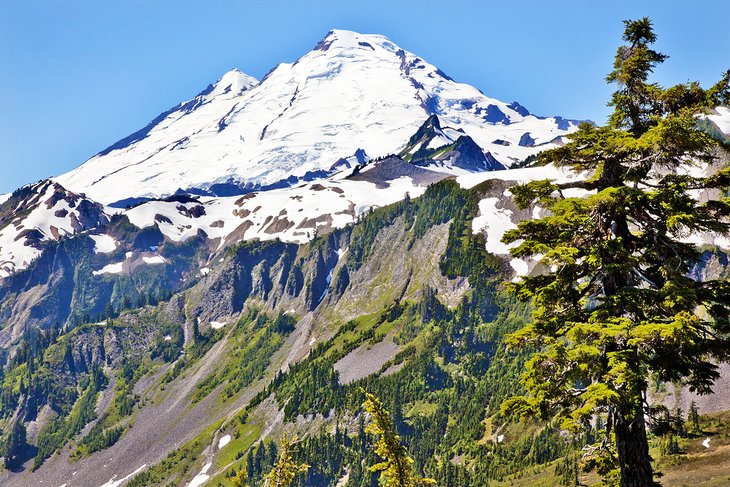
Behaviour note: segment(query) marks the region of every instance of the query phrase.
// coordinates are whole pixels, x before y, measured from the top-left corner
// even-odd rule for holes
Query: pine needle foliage
[[[297,474],[304,473],[309,469],[309,465],[305,464],[297,464],[294,460],[292,453],[292,446],[297,440],[296,436],[290,440],[285,433],[281,440],[280,447],[280,453],[279,457],[271,471],[267,476],[267,487],[289,487],[292,483]]]
[[[587,428],[598,415],[606,421],[605,442],[592,452],[603,458],[617,458],[621,487],[655,485],[647,439],[647,420],[657,413],[647,402],[648,380],[680,381],[701,394],[710,393],[718,373],[716,363],[730,358],[730,285],[727,281],[694,279],[690,275],[701,253],[691,240],[702,234],[728,235],[730,200],[722,196],[730,181],[724,143],[701,129],[703,113],[730,101],[730,70],[709,90],[694,82],[664,88],[648,81],[651,72],[668,57],[650,48],[656,39],[649,18],[625,22],[625,33],[607,81],[618,86],[609,104],[614,110],[606,126],[582,123],[567,145],[540,154],[539,161],[574,171],[576,179],[571,182],[535,181],[512,188],[518,205],[525,208],[536,203],[548,210],[546,217],[522,222],[502,240],[516,245],[511,252],[515,258],[539,257],[543,271],[509,285],[520,299],[533,302],[533,322],[507,338],[510,345],[535,350],[521,379],[528,394],[505,401],[502,411],[559,420],[562,427],[573,431]]]
[[[364,432],[378,436],[378,440],[376,444],[376,453],[384,460],[370,467],[371,472],[381,472],[381,484],[385,487],[413,487],[429,485],[435,485],[435,480],[428,478],[420,478],[415,475],[413,469],[414,462],[403,445],[389,413],[378,398],[372,394],[365,392],[366,399],[363,406],[370,415],[370,421]]]
[[[245,463],[236,475],[232,480],[234,487],[246,487],[246,483],[248,479],[248,471]]]

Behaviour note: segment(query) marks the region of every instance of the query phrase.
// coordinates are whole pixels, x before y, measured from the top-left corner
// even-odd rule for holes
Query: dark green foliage
[[[184,331],[182,326],[176,324],[174,325],[163,325],[158,332],[153,346],[150,352],[150,357],[153,359],[159,358],[166,362],[173,362],[181,355],[184,342]]]
[[[119,426],[108,429],[104,429],[103,422],[99,421],[90,429],[88,434],[79,442],[79,455],[88,455],[100,450],[107,448],[115,444],[123,434],[124,430],[124,426]]]
[[[414,462],[403,445],[390,414],[383,406],[382,402],[375,396],[365,391],[366,398],[363,407],[370,414],[370,421],[364,432],[376,435],[375,451],[380,458],[380,462],[369,467],[371,471],[380,472],[380,482],[387,487],[412,487],[435,484],[435,480],[428,478],[420,478],[415,475],[413,469]]]
[[[475,217],[476,199],[470,191],[460,188],[456,181],[448,179],[431,185],[421,197],[415,200],[408,198],[402,201],[369,213],[359,221],[352,229],[351,243],[348,253],[348,267],[356,271],[370,255],[375,240],[384,228],[393,224],[397,219],[402,216],[412,231],[412,242],[424,236],[427,231],[433,226],[445,223],[455,218],[459,217],[463,219]]]
[[[28,447],[26,437],[26,430],[21,419],[17,419],[13,422],[12,426],[4,439],[0,453],[4,458],[4,465],[6,469],[14,471],[20,468],[24,460]]]
[[[270,487],[289,487],[298,475],[305,472],[309,469],[309,465],[304,463],[298,464],[293,458],[293,445],[296,441],[296,437],[290,440],[285,432],[281,440],[278,459],[274,460],[272,469],[267,476],[267,485]]]
[[[718,141],[697,127],[696,116],[730,98],[730,72],[715,86],[705,91],[695,82],[667,88],[648,82],[649,73],[667,57],[649,48],[655,39],[649,19],[626,21],[625,46],[619,47],[609,81],[618,84],[610,104],[615,110],[605,128],[583,123],[567,145],[542,153],[539,159],[589,175],[585,180],[560,184],[540,180],[511,189],[522,208],[537,202],[550,211],[545,218],[525,221],[504,236],[505,243],[518,243],[512,252],[515,257],[541,256],[543,273],[526,277],[511,286],[515,295],[534,304],[533,322],[508,338],[512,346],[527,346],[535,350],[521,379],[529,394],[507,401],[503,410],[546,419],[559,417],[563,427],[576,431],[587,427],[596,414],[606,418],[606,437],[614,439],[615,451],[607,440],[593,458],[605,474],[612,475],[607,461],[617,457],[622,487],[654,485],[644,416],[656,419],[655,410],[647,407],[645,400],[650,376],[659,381],[680,381],[699,393],[709,393],[718,374],[716,364],[730,357],[730,289],[726,281],[699,281],[687,276],[701,254],[685,237],[702,233],[727,234],[729,229],[730,199],[696,201],[693,191],[723,189],[730,183],[730,172],[726,168],[703,177],[687,175],[686,166],[700,162],[724,165],[718,158]],[[583,197],[565,197],[562,190],[579,188],[590,191]],[[676,431],[676,423],[663,418],[667,431]]]
[[[701,432],[700,424],[699,419],[699,410],[695,402],[693,400],[690,405],[687,417],[687,428],[690,433],[695,434],[700,434]]]
[[[33,466],[34,470],[40,467],[44,462],[48,458],[66,443],[70,439],[79,433],[83,427],[95,417],[96,400],[98,393],[106,384],[106,378],[100,368],[93,367],[88,385],[71,412],[66,418],[60,417],[54,420],[40,431],[38,438],[38,450]]]
[[[450,310],[441,303],[434,289],[425,287],[418,302],[397,302],[385,307],[367,327],[362,325],[367,319],[352,321],[340,327],[332,339],[319,345],[303,360],[291,366],[287,374],[278,374],[268,386],[252,400],[250,407],[254,407],[273,392],[284,410],[286,420],[318,413],[326,417],[352,414],[358,410],[361,401],[360,386],[375,391],[392,414],[404,443],[413,456],[416,471],[453,485],[484,485],[489,478],[501,478],[526,466],[548,462],[575,448],[574,443],[561,439],[555,429],[543,429],[517,443],[476,445],[484,437],[484,419],[497,413],[502,398],[513,392],[526,352],[508,352],[501,342],[505,334],[522,326],[526,312],[524,306],[498,292],[498,285],[503,279],[498,261],[485,253],[478,237],[471,236],[470,220],[476,213],[476,201],[460,188],[446,184],[461,196],[455,199],[437,191],[442,199],[461,202],[456,217],[451,222],[451,244],[442,258],[444,268],[469,279],[474,287],[458,307]],[[351,384],[341,385],[333,364],[361,344],[381,340],[374,330],[392,323],[396,328],[395,339],[406,347],[382,369],[402,363],[401,371],[386,377],[371,376]],[[347,449],[349,453],[350,485],[373,485],[373,476],[364,474],[374,458],[367,463],[351,444]],[[367,225],[371,218],[385,225],[393,209],[383,208],[364,218],[353,230],[355,234],[359,225]],[[404,204],[401,214],[416,222],[418,199]],[[463,455],[471,461],[469,468],[435,460]],[[425,404],[432,413],[405,417],[405,411],[417,404]],[[326,449],[303,458],[316,469]],[[326,482],[304,485],[334,485],[338,477],[331,473]],[[334,352],[332,346],[343,338],[349,338]],[[422,348],[408,343],[417,338],[422,341]],[[448,373],[443,364],[456,368],[457,374]],[[439,204],[434,198],[428,205]],[[249,472],[257,471],[254,464]]]
[[[556,466],[556,476],[559,477],[561,485],[570,486],[576,486],[580,485],[579,478],[579,465],[578,460],[575,454],[567,454]]]
[[[137,394],[134,393],[134,386],[142,374],[143,370],[139,360],[131,360],[125,357],[117,377],[113,400],[109,407],[96,422],[85,436],[80,440],[76,449],[72,454],[72,458],[76,458],[86,456],[96,451],[110,447],[118,441],[124,433],[126,428],[121,422],[133,413],[134,407],[138,400]]]

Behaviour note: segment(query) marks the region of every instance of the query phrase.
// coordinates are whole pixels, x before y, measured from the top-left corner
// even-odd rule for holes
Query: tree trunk
[[[614,428],[621,480],[620,487],[653,487],[660,484],[654,482],[644,418],[642,411],[635,412],[619,411],[614,414]]]

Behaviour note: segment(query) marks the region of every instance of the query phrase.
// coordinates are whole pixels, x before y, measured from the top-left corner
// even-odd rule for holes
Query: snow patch
[[[200,272],[202,276],[207,276],[210,272],[210,268],[206,267],[204,267],[200,269]]]
[[[117,487],[121,485],[128,480],[139,473],[146,468],[146,464],[144,464],[136,470],[130,474],[120,479],[116,480],[116,476],[112,477],[109,481],[100,487]]]
[[[162,264],[166,262],[167,262],[165,258],[159,255],[155,255],[150,257],[146,256],[143,257],[143,261],[147,264]]]
[[[231,436],[228,434],[219,439],[218,445],[218,449],[220,449],[227,445],[231,440]]]
[[[123,262],[118,262],[120,263],[115,263],[109,264],[105,266],[101,269],[97,271],[94,271],[91,273],[95,276],[105,274],[118,274],[123,272]]]
[[[512,221],[512,214],[511,210],[504,208],[497,208],[497,204],[500,200],[496,197],[491,197],[479,201],[479,215],[472,222],[472,227],[474,234],[483,230],[486,234],[486,250],[491,253],[504,255],[509,253],[510,246],[501,242],[503,235],[509,230],[516,226]]]
[[[710,438],[705,438],[707,439],[703,440],[702,445],[707,449],[711,448],[710,447]]]
[[[100,235],[90,235],[90,237],[95,243],[95,253],[101,253],[105,254],[113,252],[117,247],[117,243],[114,238],[105,234]]]
[[[577,180],[583,178],[583,174],[577,174],[567,169],[556,168],[555,165],[550,165],[495,171],[472,173],[467,174],[457,177],[457,182],[463,189],[470,189],[488,180],[493,180],[514,181],[519,184],[523,184],[530,181],[537,180],[549,179],[559,183],[567,182]]]
[[[204,465],[200,473],[194,477],[188,485],[188,487],[198,487],[204,484],[210,477],[207,473],[210,469],[213,464],[209,462]]]
[[[227,325],[227,323],[225,322],[211,321],[210,324],[213,329],[220,329]]]
[[[515,278],[512,280],[519,280],[519,276],[526,276],[529,270],[529,267],[526,261],[518,258],[513,258],[510,262],[510,266],[512,267],[516,274]]]
[[[715,110],[715,114],[711,115],[708,115],[708,118],[719,127],[722,132],[730,136],[730,108],[726,107],[717,107]]]

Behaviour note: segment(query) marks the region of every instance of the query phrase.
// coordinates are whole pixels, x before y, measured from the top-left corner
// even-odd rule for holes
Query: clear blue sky
[[[714,1],[600,1],[578,0],[491,1],[373,0],[365,1],[195,0],[46,0],[5,0],[0,7],[0,194],[37,179],[65,172],[113,142],[139,128],[163,110],[193,96],[233,66],[259,79],[278,62],[291,62],[306,52],[333,27],[381,34],[436,65],[452,77],[480,88],[485,94],[507,101],[516,100],[537,114],[603,121],[608,113],[605,103],[611,90],[603,83],[620,40],[623,19],[651,16],[660,39],[656,48],[672,56],[657,73],[657,81],[667,84],[696,79],[706,84],[715,81],[730,64],[730,18],[726,3]]]

